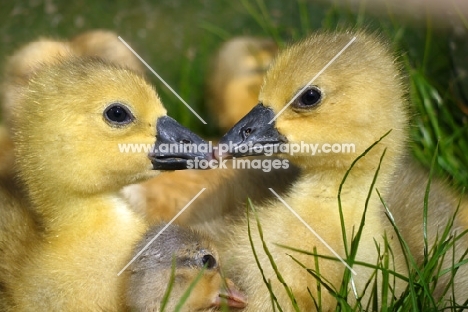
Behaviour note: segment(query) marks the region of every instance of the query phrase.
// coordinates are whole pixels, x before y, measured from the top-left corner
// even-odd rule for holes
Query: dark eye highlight
[[[293,103],[293,107],[300,109],[309,109],[315,107],[321,102],[322,96],[322,92],[317,87],[313,86],[305,90],[297,97]]]
[[[109,121],[111,124],[118,125],[124,125],[128,124],[134,120],[134,117],[128,108],[122,104],[118,103],[113,103],[106,108],[104,112],[104,116],[108,122]]]
[[[209,254],[207,254],[202,257],[202,262],[204,266],[206,266],[207,269],[212,269],[216,267],[217,263],[216,259],[211,255]]]

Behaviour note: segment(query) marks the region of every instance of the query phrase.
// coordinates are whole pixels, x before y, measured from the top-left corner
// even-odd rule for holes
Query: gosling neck
[[[382,146],[369,151],[366,155],[354,162],[359,155],[350,157],[344,161],[341,159],[335,159],[325,156],[310,159],[307,164],[302,166],[301,175],[297,181],[297,185],[302,185],[301,189],[315,198],[319,197],[324,198],[328,198],[336,200],[339,193],[342,197],[347,197],[358,202],[364,203],[368,196],[373,183],[374,193],[376,188],[384,197],[387,192],[387,188],[395,170],[402,158],[402,153],[398,150],[389,150]],[[312,189],[310,185],[314,186]]]
[[[83,195],[79,195],[64,191],[57,190],[54,192],[48,192],[44,189],[39,196],[37,191],[30,192],[31,200],[34,210],[40,217],[46,232],[52,234],[56,232],[71,231],[79,231],[82,227],[91,228],[98,228],[110,221],[118,223],[118,219],[127,220],[131,220],[139,217],[131,210],[127,202],[118,191],[114,192]]]

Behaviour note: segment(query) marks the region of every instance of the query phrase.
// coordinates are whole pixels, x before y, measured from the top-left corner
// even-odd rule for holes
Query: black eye
[[[202,262],[204,266],[206,266],[207,269],[212,269],[216,267],[217,263],[216,259],[211,255],[209,254],[202,256]]]
[[[321,92],[318,88],[314,87],[311,87],[303,92],[294,102],[293,106],[297,108],[305,109],[310,108],[317,106],[320,102],[322,98],[322,96]]]
[[[120,125],[124,125],[129,123],[133,121],[134,117],[127,107],[119,103],[115,103],[108,106],[104,112],[104,114],[105,118],[110,122],[114,124]]]

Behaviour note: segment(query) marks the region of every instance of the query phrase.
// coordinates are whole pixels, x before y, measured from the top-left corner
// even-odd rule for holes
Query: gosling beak
[[[220,308],[224,306],[231,308],[236,308],[241,309],[246,307],[247,303],[247,299],[245,295],[239,290],[238,290],[236,286],[230,279],[226,279],[224,287],[221,290],[218,296],[213,303],[212,307]]]
[[[261,103],[259,103],[221,138],[218,144],[218,152],[214,157],[219,158],[229,156],[235,157],[263,155],[267,146],[271,148],[287,142],[286,137],[279,133],[275,126],[276,122],[269,122],[276,116],[271,108],[266,107]],[[222,153],[227,150],[226,155]]]
[[[156,143],[153,152],[149,153],[149,157],[152,162],[154,170],[179,170],[193,168],[192,164],[195,159],[205,159],[209,161],[213,158],[210,152],[208,143],[185,127],[180,124],[169,116],[163,116],[158,118],[156,128],[157,128]]]

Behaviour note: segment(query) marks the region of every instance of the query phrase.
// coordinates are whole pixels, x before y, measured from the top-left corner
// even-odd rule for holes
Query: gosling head
[[[163,223],[151,229],[134,250],[139,253],[150,241],[151,243],[135,261],[130,267],[131,272],[127,292],[127,304],[132,310],[145,311],[159,311],[164,295],[168,290],[172,274],[174,278],[166,309],[172,312],[192,283],[195,283],[184,306],[189,311],[206,311],[226,305],[231,308],[243,308],[246,304],[246,298],[229,279],[223,279],[220,270],[218,254],[208,238],[201,234],[192,230],[174,225],[168,226]]]
[[[155,175],[157,171],[152,169],[164,170],[183,169],[189,159],[205,155],[194,152],[172,152],[162,154],[153,148],[158,140],[176,144],[204,144],[203,140],[168,117],[154,89],[141,77],[130,70],[111,65],[98,59],[70,57],[41,68],[29,81],[28,85],[18,93],[19,104],[14,109],[12,119],[16,156],[18,165],[27,184],[41,185],[45,192],[48,187],[66,192],[85,194],[116,191],[128,184],[139,182]]]
[[[352,161],[386,133],[391,130],[387,137],[372,150],[381,154],[387,148],[387,156],[400,154],[404,144],[408,119],[405,96],[406,91],[402,84],[402,79],[399,68],[386,43],[374,35],[359,32],[355,33],[318,33],[288,48],[277,57],[273,65],[267,73],[259,98],[259,104],[230,130],[221,140],[219,144],[231,144],[235,147],[229,154],[233,156],[264,154],[264,149],[244,149],[243,153],[239,147],[246,144],[264,146],[280,145],[287,142],[289,146],[305,144],[317,144],[317,149],[346,146],[342,144],[352,144],[354,148],[351,153],[338,152],[318,153],[311,157],[311,150],[300,150],[291,155],[291,150],[287,150],[284,155],[303,168],[330,167],[348,168]],[[325,66],[350,42],[353,37],[357,38],[326,69]]]

